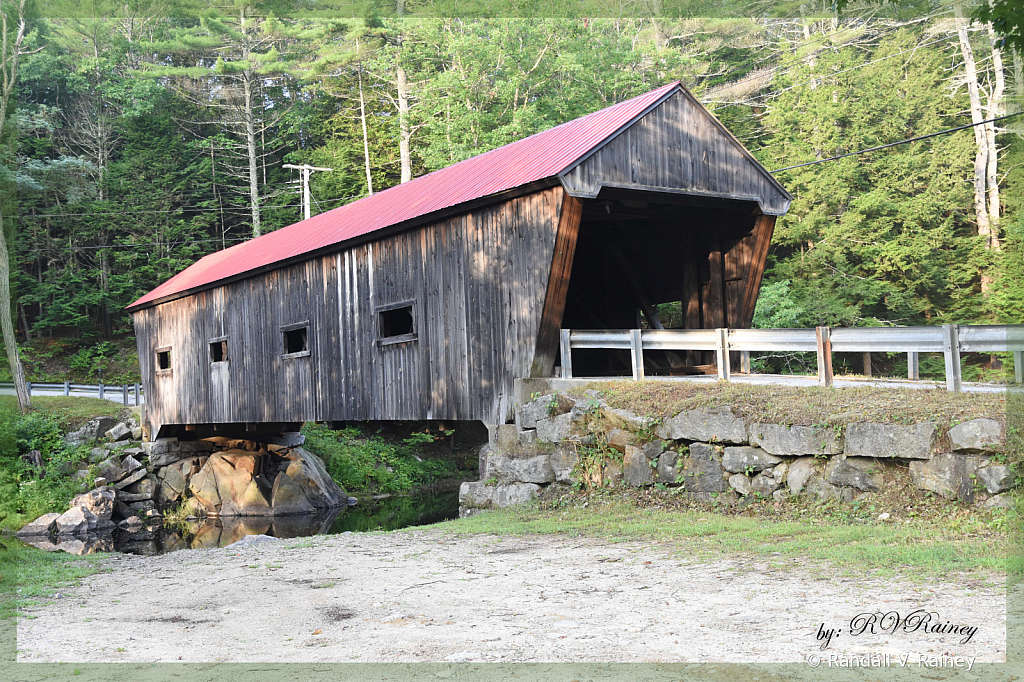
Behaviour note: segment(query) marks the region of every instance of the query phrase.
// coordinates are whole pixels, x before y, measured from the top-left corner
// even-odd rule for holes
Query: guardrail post
[[[32,388],[32,382],[26,382],[28,394],[31,398]]]
[[[907,352],[908,372],[908,379],[913,380],[920,380],[919,361],[919,352]]]
[[[63,391],[63,395],[66,396],[70,396],[70,381],[66,381],[64,382]]]
[[[1024,384],[1024,351],[1014,351],[1013,355],[1014,359],[1015,373],[1015,381],[1019,384]]]
[[[104,397],[104,385],[102,382],[98,384],[98,397],[101,399],[105,398]]]
[[[816,347],[819,385],[825,387],[833,387],[832,349],[830,335],[830,328],[826,326],[816,327]]]
[[[870,378],[872,375],[872,371],[871,352],[863,352],[863,373],[865,376]]]
[[[572,378],[571,345],[570,337],[571,331],[568,329],[562,329],[560,337],[561,373],[563,378]]]
[[[139,402],[140,396],[140,386],[138,383],[134,383],[134,403],[136,407],[141,403]]]
[[[716,348],[718,379],[728,382],[730,381],[731,370],[729,353],[728,332],[728,328],[717,328]]]
[[[740,372],[746,374],[751,374],[750,355],[750,351],[740,351],[740,359],[741,365]]]
[[[948,391],[961,392],[962,388],[959,335],[958,325],[952,324],[942,324],[944,351],[946,383]]]
[[[128,395],[128,388],[127,384],[122,386],[122,390],[123,406],[129,406]]]
[[[645,379],[641,329],[632,329],[630,332],[631,356],[634,380],[640,380]]]

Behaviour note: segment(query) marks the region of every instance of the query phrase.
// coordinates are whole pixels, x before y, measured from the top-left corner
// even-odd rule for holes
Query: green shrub
[[[305,448],[322,458],[333,479],[347,491],[363,491],[383,493],[401,493],[436,480],[456,475],[459,470],[451,460],[419,458],[416,453],[421,446],[432,442],[436,439],[428,434],[416,433],[398,443],[387,440],[377,435],[367,434],[355,427],[336,430],[310,423],[303,427],[302,432],[306,437]]]

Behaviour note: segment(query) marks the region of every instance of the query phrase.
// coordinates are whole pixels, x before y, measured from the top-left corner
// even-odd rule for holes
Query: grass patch
[[[124,407],[108,400],[88,397],[62,396],[36,396],[31,399],[34,412],[52,415],[65,430],[73,431],[92,418],[102,416],[121,418],[127,412]],[[16,396],[3,394],[0,398],[0,422],[17,419],[20,415]]]
[[[538,506],[493,510],[434,527],[453,534],[480,533],[503,535],[556,534],[597,538],[610,541],[652,541],[673,543],[678,553],[709,559],[728,557],[811,560],[857,574],[869,570],[906,573],[922,578],[967,571],[1007,571],[1008,541],[1004,529],[1010,520],[1021,521],[1021,505],[1015,510],[994,510],[970,522],[958,517],[953,525],[938,519],[908,519],[901,523],[881,522],[867,515],[842,517],[836,513],[837,507],[795,501],[791,503],[760,502],[740,512],[716,511],[705,505],[673,508],[670,496],[650,490],[643,502],[662,501],[662,507],[643,506],[639,499],[606,492],[583,495],[572,495]]]
[[[40,397],[33,399],[33,410],[27,415],[20,414],[15,396],[0,396],[0,528],[15,529],[44,513],[65,510],[72,497],[92,486],[90,477],[76,484],[70,476],[87,461],[89,446],[67,447],[64,441],[64,434],[96,416],[123,417],[126,410],[112,402],[93,398],[69,397]],[[40,451],[46,475],[42,477],[21,457],[32,450]]]
[[[613,407],[659,419],[670,417],[683,410],[705,410],[729,407],[738,416],[755,422],[835,428],[858,422],[905,424],[935,421],[941,430],[981,416],[1006,422],[1007,393],[953,393],[943,390],[931,390],[855,387],[838,389],[721,383],[711,384],[691,382],[637,381],[596,382],[576,391],[595,390]]]

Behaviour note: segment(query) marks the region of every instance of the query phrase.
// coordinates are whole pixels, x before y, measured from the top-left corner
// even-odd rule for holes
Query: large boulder
[[[539,485],[528,483],[517,483],[504,485],[490,486],[482,482],[464,482],[460,487],[459,496],[460,516],[466,516],[472,510],[507,507],[526,503],[536,498],[541,489]]]
[[[634,487],[640,487],[653,484],[656,472],[651,460],[647,456],[642,448],[630,445],[626,447],[623,464],[623,473],[625,484]]]
[[[831,459],[825,469],[825,479],[833,485],[851,487],[864,491],[874,492],[880,490],[883,483],[880,464],[869,458],[851,457],[840,455]]]
[[[692,443],[689,447],[689,455],[686,459],[682,474],[685,491],[696,493],[714,493],[727,491],[728,487],[716,448],[708,444],[700,443]]]
[[[759,472],[763,470],[772,468],[782,461],[779,457],[769,454],[762,449],[750,446],[739,446],[735,447],[726,447],[722,459],[722,465],[725,470],[735,473]]]
[[[285,472],[278,474],[274,482],[271,497],[271,507],[276,515],[309,514],[315,512],[316,508],[306,493],[306,489],[295,482]]]
[[[968,502],[974,502],[974,477],[979,467],[979,458],[952,453],[941,453],[926,461],[915,461],[910,463],[910,471],[913,482],[918,488],[936,493],[948,499],[958,499]]]
[[[657,468],[658,482],[664,484],[672,484],[676,483],[679,470],[678,464],[679,460],[679,453],[674,450],[665,450],[659,458]]]
[[[549,483],[555,480],[555,474],[550,455],[546,454],[537,455],[532,457],[520,457],[513,455],[493,453],[487,458],[487,478],[496,477],[499,481],[507,483],[514,482]]]
[[[129,440],[131,437],[132,429],[123,423],[118,423],[106,431],[104,435],[110,440],[115,442],[125,440]]]
[[[747,441],[746,428],[743,420],[733,415],[730,409],[726,408],[715,412],[708,412],[700,410],[683,411],[667,419],[655,429],[656,435],[663,439],[680,439],[694,441],[733,443],[743,443]]]
[[[289,461],[286,472],[290,478],[306,489],[306,493],[313,506],[318,509],[332,508],[346,505],[348,497],[346,492],[335,482],[328,472],[322,460],[317,456],[301,448],[293,448],[283,457]]]
[[[567,413],[541,419],[536,422],[536,439],[543,442],[556,443],[569,440],[572,432],[572,424],[571,414]],[[515,441],[518,442],[518,434]]]
[[[937,436],[936,424],[931,421],[910,426],[869,423],[852,423],[847,426],[844,451],[846,455],[881,458],[929,459],[932,455]]]
[[[1010,490],[1013,486],[1016,480],[1016,476],[1012,468],[1008,466],[991,464],[978,469],[977,474],[977,478],[985,486],[986,490],[989,494],[998,494]]]
[[[771,455],[782,456],[827,455],[840,454],[843,450],[842,437],[837,435],[833,429],[803,426],[788,426],[775,424],[753,423],[749,430],[750,445],[758,447]]]
[[[116,456],[111,456],[98,464],[97,467],[99,474],[109,483],[120,481],[128,474],[122,467]]]
[[[570,447],[559,447],[551,454],[549,459],[553,473],[555,481],[561,483],[573,483],[573,475],[579,460],[579,456],[575,449]]]
[[[114,524],[108,519],[100,519],[84,507],[73,507],[61,515],[54,521],[56,533],[61,535],[72,534],[83,534],[87,532],[112,528]]]
[[[147,469],[131,455],[122,458],[121,465],[126,474],[122,479],[112,484],[114,487],[120,490],[140,481],[148,475]]]
[[[805,487],[805,491],[807,495],[814,497],[821,501],[835,500],[845,502],[851,502],[853,499],[853,489],[848,487],[843,487],[832,484],[820,476],[813,476],[807,483]]]
[[[112,517],[116,495],[114,491],[108,488],[104,488],[94,490],[80,495],[74,498],[71,503],[71,508],[82,507],[86,509],[99,519],[105,519],[109,520]]]
[[[753,491],[752,482],[750,478],[744,474],[736,473],[729,477],[728,482],[732,489],[741,495],[745,496],[750,495]]]
[[[981,453],[1001,450],[1003,446],[1003,435],[1001,425],[995,420],[984,418],[977,418],[950,428],[948,433],[952,450],[961,453]]]
[[[16,532],[16,536],[31,536],[48,535],[55,531],[55,527],[54,522],[62,515],[59,513],[47,513],[28,523]]]
[[[212,453],[214,449],[214,444],[205,440],[189,441],[179,441],[175,439],[162,439],[149,443],[143,443],[143,449],[147,450],[150,463],[153,467],[162,467],[184,459],[204,453]]]
[[[796,494],[802,492],[808,481],[820,473],[821,464],[820,460],[814,457],[802,457],[790,463],[786,481],[791,493]]]
[[[624,429],[631,432],[638,433],[644,431],[648,431],[655,425],[655,420],[651,418],[638,415],[627,410],[615,408],[602,404],[600,408],[600,415],[614,427]]]
[[[105,432],[112,428],[117,424],[117,420],[110,417],[97,417],[88,421],[78,429],[69,433],[65,437],[65,442],[70,445],[78,445],[98,441],[103,438]]]

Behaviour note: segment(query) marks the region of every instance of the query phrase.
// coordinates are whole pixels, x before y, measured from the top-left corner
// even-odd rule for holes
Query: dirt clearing
[[[1006,593],[1001,576],[974,574],[927,580],[873,576],[853,577],[834,571],[801,567],[799,562],[781,558],[772,568],[764,558],[697,560],[669,542],[619,542],[559,536],[459,536],[427,529],[271,541],[249,547],[181,551],[157,557],[113,555],[104,563],[111,570],[90,576],[46,605],[30,608],[19,620],[19,661],[201,662],[320,661],[347,662],[481,661],[566,662],[646,661],[799,662],[811,654],[890,654],[893,664],[903,654],[916,666],[920,656],[964,656],[986,663],[1006,660]],[[897,632],[851,633],[851,620],[860,613],[898,613],[905,621]],[[928,623],[911,631],[915,610],[933,613],[930,623],[978,628],[965,644],[961,633],[927,632]],[[825,652],[818,637],[823,628],[840,630]]]

